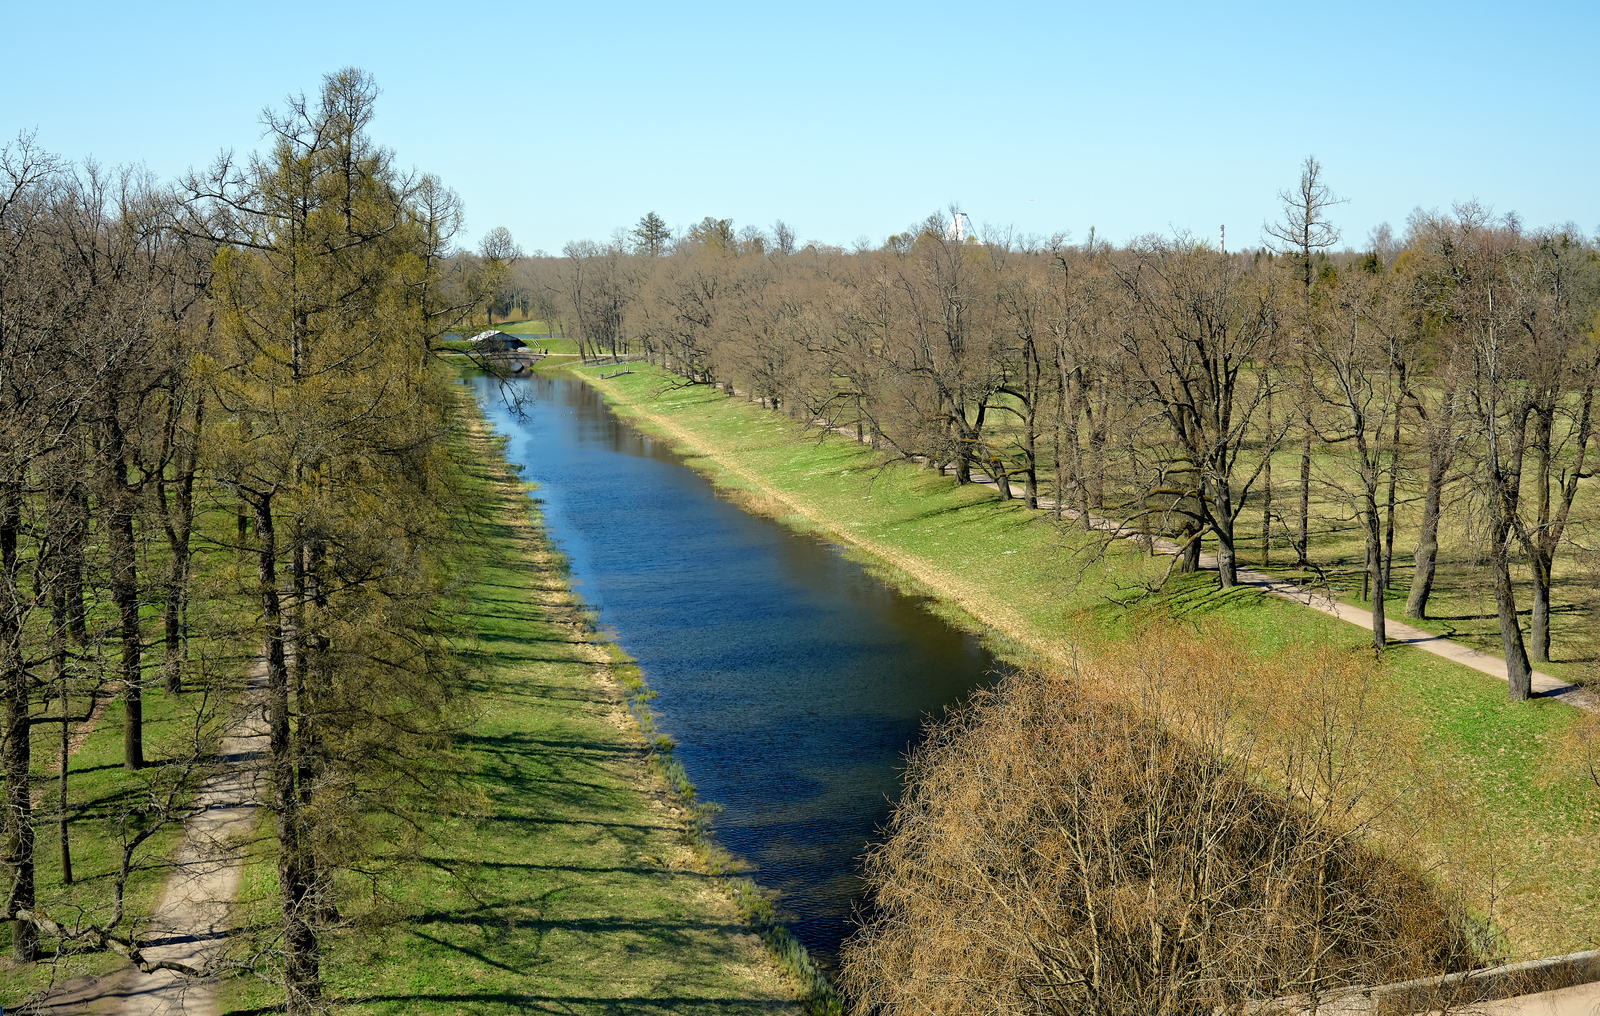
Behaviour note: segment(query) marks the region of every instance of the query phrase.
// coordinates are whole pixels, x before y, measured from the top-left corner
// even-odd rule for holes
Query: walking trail
[[[237,708],[218,749],[218,771],[203,780],[195,801],[196,812],[186,823],[184,841],[172,859],[172,869],[158,907],[140,936],[142,954],[150,963],[169,962],[200,969],[221,954],[229,926],[229,913],[240,882],[244,849],[267,778],[265,767],[255,763],[266,754],[268,731],[265,713],[265,658],[255,658],[245,696]],[[109,1016],[208,1016],[215,1012],[215,979],[194,978],[166,969],[147,974],[131,967],[105,977],[77,979],[60,985],[39,1011],[53,1015],[82,1014]]]

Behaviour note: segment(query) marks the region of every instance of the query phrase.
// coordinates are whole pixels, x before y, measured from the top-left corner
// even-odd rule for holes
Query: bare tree
[[[1282,218],[1276,222],[1264,224],[1263,229],[1273,250],[1290,256],[1299,284],[1299,329],[1301,349],[1301,375],[1303,391],[1308,397],[1301,400],[1301,450],[1298,511],[1295,544],[1298,565],[1304,567],[1308,562],[1311,462],[1311,445],[1314,428],[1307,409],[1313,401],[1309,387],[1311,375],[1305,359],[1314,340],[1311,334],[1311,296],[1314,280],[1314,258],[1338,241],[1340,233],[1327,217],[1328,210],[1342,202],[1323,181],[1321,164],[1309,154],[1303,162],[1297,188],[1279,193],[1283,207]]]
[[[1069,675],[1016,674],[935,728],[907,765],[907,786],[880,845],[865,860],[872,907],[842,954],[843,982],[859,1013],[1097,1013],[1113,1015],[1247,1012],[1291,996],[1314,1012],[1345,986],[1381,983],[1475,966],[1481,959],[1466,912],[1426,874],[1363,843],[1374,811],[1394,817],[1391,774],[1400,752],[1364,675],[1328,662],[1298,659],[1259,698],[1290,696],[1297,720],[1264,724],[1236,684],[1243,657],[1195,640],[1193,633],[1164,632],[1122,650],[1119,663],[1086,665]]]
[[[1392,495],[1399,451],[1397,443],[1402,394],[1400,322],[1396,319],[1384,278],[1355,267],[1339,275],[1333,300],[1324,308],[1325,319],[1316,330],[1319,340],[1311,349],[1318,395],[1342,415],[1343,425],[1338,432],[1321,436],[1327,448],[1347,447],[1350,453],[1334,461],[1354,466],[1359,486],[1353,491],[1354,515],[1359,519],[1365,545],[1366,585],[1370,594],[1372,646],[1381,650],[1387,645],[1385,597],[1389,581],[1384,554],[1384,506],[1379,494],[1387,477]],[[1350,491],[1341,475],[1329,483],[1332,490]]]
[[[1270,371],[1261,370],[1259,359],[1270,347],[1275,307],[1270,288],[1242,276],[1239,268],[1226,256],[1181,237],[1171,241],[1148,239],[1137,245],[1130,263],[1118,271],[1138,314],[1139,325],[1123,339],[1125,363],[1140,396],[1161,414],[1172,442],[1167,453],[1158,458],[1156,475],[1147,480],[1147,503],[1186,515],[1194,527],[1187,541],[1194,545],[1202,528],[1216,536],[1219,577],[1225,589],[1238,583],[1234,526],[1264,468],[1261,463],[1240,466],[1244,451],[1257,437],[1257,416],[1276,382]],[[1282,433],[1273,432],[1260,439],[1266,460]]]
[[[775,252],[785,256],[792,255],[796,249],[796,235],[792,227],[780,218],[773,224],[773,243]]]
[[[1568,230],[1531,237],[1511,268],[1509,294],[1516,302],[1517,323],[1529,348],[1530,452],[1533,458],[1532,512],[1525,512],[1514,528],[1529,560],[1533,591],[1529,640],[1532,659],[1541,663],[1551,659],[1551,593],[1556,558],[1569,525],[1581,480],[1593,472],[1590,451],[1594,428],[1595,388],[1600,379],[1600,350],[1584,338],[1592,326],[1593,309],[1600,304],[1600,273],[1592,253]]]

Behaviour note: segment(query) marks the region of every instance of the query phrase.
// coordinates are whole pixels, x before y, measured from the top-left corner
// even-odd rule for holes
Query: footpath
[[[217,751],[217,770],[203,781],[195,799],[195,814],[186,822],[183,842],[170,862],[172,867],[160,903],[141,935],[143,959],[152,964],[171,964],[202,971],[221,954],[230,925],[230,913],[239,885],[247,840],[268,778],[260,761],[266,753],[268,731],[265,709],[265,658],[258,656],[252,664],[249,682]],[[99,1016],[211,1016],[215,1011],[215,977],[195,977],[168,968],[147,974],[131,966],[104,977],[75,979],[59,986],[37,1011],[57,1016],[80,1014]]]

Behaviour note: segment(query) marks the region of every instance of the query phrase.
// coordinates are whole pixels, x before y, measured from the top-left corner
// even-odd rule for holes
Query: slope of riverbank
[[[799,1012],[794,986],[743,920],[733,899],[690,843],[686,811],[649,760],[645,739],[625,709],[619,654],[589,628],[561,564],[538,528],[529,498],[469,405],[469,475],[479,506],[463,541],[463,618],[474,663],[471,723],[459,738],[462,782],[479,803],[470,809],[442,808],[431,827],[418,832],[420,864],[406,864],[381,877],[369,911],[345,913],[353,929],[328,937],[324,984],[342,1013],[506,1013],[527,1011],[664,1013]],[[273,991],[239,981],[231,989],[229,1013],[258,1013],[273,1002]],[[260,865],[246,905],[270,921],[273,904],[270,866]]]
[[[745,505],[854,548],[890,575],[938,598],[970,624],[998,633],[1008,656],[1060,665],[1081,653],[1105,653],[1156,616],[1196,637],[1226,640],[1265,662],[1289,651],[1329,654],[1359,662],[1369,654],[1362,630],[1247,588],[1217,594],[1212,576],[1180,577],[1160,597],[1122,606],[1166,567],[1127,546],[1103,548],[990,491],[905,465],[885,466],[873,451],[702,386],[688,387],[637,364],[633,374],[608,379],[580,370],[626,417],[667,438]],[[1550,954],[1594,945],[1600,888],[1600,798],[1577,770],[1570,745],[1581,716],[1558,702],[1507,703],[1503,683],[1412,649],[1396,646],[1376,667],[1395,723],[1417,740],[1417,770],[1401,789],[1407,805],[1438,802],[1422,846],[1431,862],[1503,931],[1513,955]]]

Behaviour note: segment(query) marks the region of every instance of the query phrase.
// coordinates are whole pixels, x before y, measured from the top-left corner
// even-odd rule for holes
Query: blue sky
[[[3,0],[8,57],[0,63],[0,139],[37,127],[39,144],[67,157],[141,163],[165,178],[205,164],[220,150],[258,148],[261,112],[295,91],[316,92],[323,74],[351,64],[372,72],[382,90],[372,134],[406,165],[436,173],[463,196],[467,246],[495,225],[507,225],[524,248],[556,251],[571,238],[603,239],[652,208],[677,227],[710,215],[765,227],[782,217],[805,239],[837,244],[873,243],[957,202],[978,226],[1083,239],[1091,225],[1113,242],[1180,228],[1210,239],[1226,223],[1230,247],[1255,245],[1306,154],[1315,154],[1343,204],[1333,217],[1356,247],[1376,224],[1472,198],[1533,225],[1573,222],[1590,235],[1600,228],[1599,5],[1590,3],[1143,3],[987,3],[616,4],[342,3],[52,5]]]

